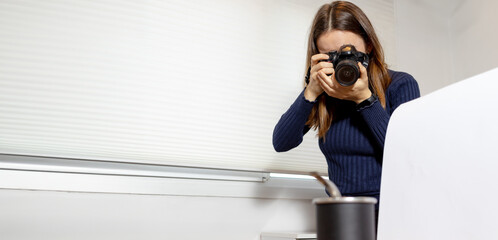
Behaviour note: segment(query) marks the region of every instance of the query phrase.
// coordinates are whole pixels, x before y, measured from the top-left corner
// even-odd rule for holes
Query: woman
[[[379,198],[383,150],[386,131],[390,116],[399,105],[420,96],[418,85],[414,78],[406,73],[388,70],[384,60],[384,54],[373,27],[364,13],[353,3],[342,1],[336,1],[321,7],[314,18],[308,42],[307,66],[308,72],[306,79],[305,88],[276,125],[273,135],[273,145],[277,152],[287,151],[298,146],[302,141],[304,135],[312,128],[318,130],[319,146],[327,161],[329,178],[336,184],[344,196],[370,196]],[[336,81],[334,65],[326,60],[330,58],[326,53],[339,50],[343,45],[352,45],[359,51],[369,55],[368,68],[358,62],[360,76],[352,86],[343,86]]]

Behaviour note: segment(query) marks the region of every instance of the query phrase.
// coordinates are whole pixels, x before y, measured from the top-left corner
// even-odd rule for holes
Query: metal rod
[[[310,175],[311,175],[317,179],[318,181],[324,185],[332,198],[338,198],[342,197],[342,196],[338,188],[332,181],[328,180],[326,180],[320,176],[317,172],[311,172]]]

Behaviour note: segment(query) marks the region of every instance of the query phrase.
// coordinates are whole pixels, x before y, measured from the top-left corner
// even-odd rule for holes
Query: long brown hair
[[[306,63],[306,72],[311,65],[311,57],[319,53],[316,41],[322,34],[334,30],[350,31],[362,37],[368,49],[372,49],[369,54],[370,62],[367,70],[370,90],[377,95],[380,102],[385,109],[386,102],[385,97],[385,92],[391,81],[390,77],[388,73],[387,66],[384,62],[384,54],[382,48],[371,23],[363,11],[358,7],[352,3],[345,1],[335,1],[330,4],[326,4],[321,7],[316,14],[312,24],[308,41],[308,45]],[[325,100],[327,96],[323,95],[317,99],[317,103],[313,108],[306,124],[311,127],[318,130],[318,136],[323,139],[330,127],[333,119],[333,103]]]

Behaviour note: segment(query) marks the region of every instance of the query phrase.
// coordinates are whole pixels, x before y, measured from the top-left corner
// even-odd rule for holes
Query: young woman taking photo
[[[301,143],[304,135],[312,128],[318,130],[318,144],[327,161],[329,179],[335,183],[344,196],[369,196],[379,198],[383,151],[387,126],[391,115],[398,106],[420,96],[418,85],[414,78],[409,74],[388,69],[384,59],[384,53],[371,23],[362,10],[352,3],[343,1],[335,1],[321,7],[316,14],[312,24],[308,42],[305,88],[290,107],[282,116],[274,129],[273,144],[276,151],[281,152],[295,148]]]

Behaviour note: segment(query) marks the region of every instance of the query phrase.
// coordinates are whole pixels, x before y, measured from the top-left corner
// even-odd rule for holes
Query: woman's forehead
[[[324,53],[332,51],[336,51],[340,49],[341,46],[348,44],[354,45],[358,51],[365,52],[366,48],[365,43],[360,35],[354,33],[349,31],[336,30],[332,30],[324,33],[319,36],[317,40],[317,47],[320,53]]]

